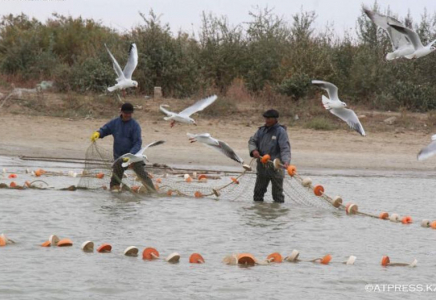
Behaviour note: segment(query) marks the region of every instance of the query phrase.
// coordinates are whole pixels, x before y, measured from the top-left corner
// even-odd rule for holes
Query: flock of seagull
[[[404,57],[408,59],[415,59],[423,57],[431,53],[436,50],[434,44],[436,39],[424,47],[417,33],[404,25],[393,17],[382,15],[363,6],[363,10],[368,17],[379,27],[385,30],[389,37],[392,45],[392,51],[386,55],[386,60],[392,60]],[[349,127],[359,133],[360,135],[365,136],[365,131],[357,116],[354,111],[348,108],[346,104],[339,99],[338,94],[338,88],[332,83],[320,80],[312,80],[312,84],[317,86],[327,92],[328,98],[322,94],[322,103],[325,109],[342,120],[347,123]],[[115,85],[108,88],[109,92],[125,89],[138,86],[138,82],[132,79],[132,75],[138,63],[138,52],[135,42],[130,45],[128,60],[123,71],[106,45],[105,46],[113,63],[113,67],[117,76]],[[191,115],[203,110],[216,101],[218,97],[214,95],[197,102],[178,113],[167,110],[169,106],[164,104],[160,105],[160,111],[165,114],[164,120],[171,121],[170,127],[174,126],[176,122],[192,125],[197,125]],[[233,151],[229,145],[224,142],[214,138],[208,133],[195,134],[187,133],[190,141],[192,143],[197,141],[220,152],[238,163],[243,164],[243,160]],[[123,161],[122,166],[126,167],[132,163],[148,159],[144,153],[146,149],[165,143],[162,141],[157,141],[147,145],[135,154],[128,153],[122,156]],[[422,160],[426,159],[436,154],[436,134],[431,137],[432,142],[418,153],[417,159]]]

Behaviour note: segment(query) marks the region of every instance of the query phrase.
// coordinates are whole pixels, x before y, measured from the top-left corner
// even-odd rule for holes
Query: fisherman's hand
[[[252,153],[253,157],[256,158],[260,158],[261,157],[259,152],[256,150],[255,149]]]
[[[97,131],[93,133],[91,137],[91,141],[94,142],[98,139],[99,139],[100,135],[101,134]]]
[[[289,163],[284,163],[283,166],[286,170],[289,166]]]

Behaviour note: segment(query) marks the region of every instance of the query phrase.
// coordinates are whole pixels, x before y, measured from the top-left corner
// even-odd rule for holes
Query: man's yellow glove
[[[98,139],[99,139],[100,135],[101,134],[97,131],[93,133],[91,137],[91,141],[94,142]]]
[[[123,160],[123,162],[128,162],[130,159],[131,158],[125,157],[121,160]]]

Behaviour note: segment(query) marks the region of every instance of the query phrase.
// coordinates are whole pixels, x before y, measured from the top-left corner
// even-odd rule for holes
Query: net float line
[[[324,200],[329,204],[336,208],[345,210],[347,215],[359,215],[374,218],[376,219],[389,220],[393,222],[405,224],[410,224],[414,222],[411,216],[405,216],[401,217],[397,214],[392,214],[390,217],[387,212],[383,212],[378,215],[362,212],[358,210],[357,204],[353,203],[348,203],[344,205],[341,197],[337,196],[333,198],[326,194],[323,185],[313,185],[311,178],[303,178],[298,174],[295,166],[288,166],[288,172],[289,176],[295,178],[301,185],[309,190],[312,190],[315,195],[320,198]],[[266,164],[268,163],[272,163],[276,170],[284,167],[278,158],[271,162],[269,155],[265,155],[265,156],[261,158],[261,162]],[[436,221],[431,222],[425,218],[421,223],[421,227],[430,227],[436,230]]]
[[[276,252],[269,254],[265,260],[258,259],[252,253],[236,253],[227,255],[223,258],[222,262],[229,265],[243,265],[248,266],[273,264],[285,262],[296,263],[317,263],[327,265],[333,263],[337,263],[349,265],[354,265],[357,256],[350,255],[345,261],[337,262],[332,262],[332,256],[329,254],[313,259],[304,260],[300,258],[300,252],[294,248],[289,256],[283,257],[280,253]],[[148,247],[143,250],[142,255],[143,260],[163,260],[169,263],[179,263],[181,255],[175,251],[164,259],[160,258],[160,253],[154,248]],[[64,247],[73,246],[73,242],[67,238],[61,239],[56,235],[50,235],[47,241],[40,246],[45,247]],[[384,267],[393,266],[403,266],[416,267],[418,262],[415,258],[411,263],[391,262],[389,256],[383,256],[380,264]],[[192,253],[189,257],[189,263],[194,264],[202,264],[206,262],[200,253]],[[94,242],[90,241],[84,241],[80,247],[83,252],[89,253],[94,252]],[[139,251],[136,246],[129,246],[122,252],[126,256],[137,257]],[[100,253],[110,253],[113,247],[107,243],[103,243],[95,250]],[[0,246],[4,246],[15,242],[7,238],[5,234],[0,234]]]
[[[415,259],[410,263],[398,263],[400,262],[392,263],[390,260],[389,256],[383,256],[381,261],[381,265],[384,267],[393,266],[399,266],[412,267],[416,267],[418,262],[417,259]]]

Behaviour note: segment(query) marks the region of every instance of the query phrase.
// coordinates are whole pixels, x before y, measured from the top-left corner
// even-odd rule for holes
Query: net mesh
[[[180,196],[202,198],[224,199],[230,201],[241,201],[252,200],[257,176],[256,172],[242,169],[239,171],[200,170],[173,168],[159,163],[145,166],[148,175],[152,180],[158,196]],[[113,175],[112,168],[113,162],[112,153],[99,147],[97,143],[92,143],[87,150],[84,170],[80,179],[78,187],[89,189],[108,189],[110,180]],[[316,196],[312,185],[303,184],[304,179],[299,176],[285,176],[283,182],[283,192],[285,196],[285,201],[291,201],[297,204],[324,208],[331,207],[332,199],[326,196]],[[121,179],[122,189],[139,194],[147,194],[148,190],[143,186],[142,181],[132,170],[127,169]],[[264,197],[265,202],[273,200],[272,193],[272,185],[275,179],[270,177],[270,183]],[[257,162],[253,160],[249,166],[255,171]]]

